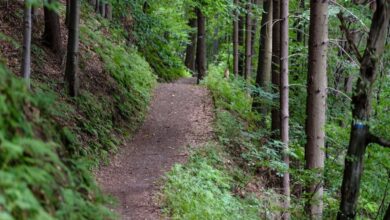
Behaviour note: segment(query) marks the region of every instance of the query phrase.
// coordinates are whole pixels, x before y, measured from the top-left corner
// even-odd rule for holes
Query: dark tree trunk
[[[272,28],[273,6],[273,0],[265,0],[263,3],[263,7],[264,11],[263,11],[261,24],[260,35],[259,53],[258,60],[258,66],[256,78],[256,86],[261,88],[267,92],[271,86],[271,75],[272,53]],[[268,113],[268,109],[264,106],[260,106],[260,104],[257,95],[254,98],[252,109],[261,112],[264,119]],[[265,125],[265,120],[263,120],[261,125]]]
[[[385,216],[383,220],[390,220],[390,203],[389,206],[387,209]]]
[[[280,65],[279,67],[280,61],[280,22],[277,20],[280,19],[280,0],[274,0],[273,15],[273,19],[272,52],[272,76],[273,93],[279,93],[280,75]],[[272,137],[275,139],[280,139],[280,111],[278,107],[272,107],[271,125]]]
[[[23,47],[23,53],[21,71],[23,76],[26,81],[28,88],[30,88],[30,84],[31,66],[31,42],[32,22],[32,17],[31,13],[32,13],[31,5],[25,0],[24,7],[24,16],[23,20],[24,24]]]
[[[100,1],[102,0],[95,0],[95,11],[96,13],[99,12],[100,5]]]
[[[246,27],[245,50],[245,67],[244,78],[247,79],[249,78],[251,74],[252,64],[252,60],[251,56],[252,52],[251,50],[252,46],[251,47],[252,39],[251,41],[252,36],[252,32],[251,34],[252,28],[252,23],[251,25],[252,20],[251,16],[252,6],[250,1],[248,1],[246,9],[247,9],[246,18]]]
[[[198,25],[197,47],[197,59],[196,57],[198,72],[197,83],[199,84],[201,80],[205,77],[206,73],[207,64],[206,63],[206,24],[205,17],[202,12],[200,8],[196,8],[197,21]]]
[[[303,19],[299,18],[297,20],[297,26],[296,28],[297,32],[296,41],[299,42],[303,43],[304,41],[304,25],[302,24],[302,20]],[[299,7],[301,10],[301,12],[300,14],[301,16],[305,8],[305,0],[299,0]]]
[[[105,7],[106,9],[105,5],[106,3],[102,0],[101,0],[99,4],[99,12],[103,18],[104,16],[105,18],[105,12],[106,14]]]
[[[352,114],[353,120],[351,126],[350,140],[346,157],[343,180],[341,191],[341,196],[340,211],[338,215],[338,219],[355,219],[356,215],[356,209],[359,193],[361,177],[363,172],[363,165],[365,151],[369,143],[375,143],[380,144],[386,147],[390,147],[390,143],[371,134],[369,130],[369,124],[371,116],[371,106],[374,84],[377,77],[377,70],[380,62],[380,58],[383,54],[390,20],[390,4],[389,0],[377,0],[376,9],[373,17],[366,48],[363,57],[360,57],[357,50],[357,55],[360,62],[360,76],[357,82],[352,100]]]
[[[43,43],[49,47],[52,51],[56,53],[60,53],[62,49],[62,45],[61,32],[59,16],[56,11],[52,10],[47,7],[44,7],[44,14],[45,28],[43,36]],[[54,2],[56,1],[54,0],[48,0],[49,5],[50,4]]]
[[[197,46],[197,30],[196,32],[197,24],[197,19],[195,18],[190,18],[188,24],[191,28],[192,29],[189,35],[190,41],[190,42],[187,46],[186,52],[185,63],[186,67],[192,72],[193,76],[196,70],[195,67],[195,62]]]
[[[79,78],[78,74],[79,68],[78,64],[79,58],[79,31],[80,9],[80,0],[70,0],[70,12],[69,29],[69,33],[67,49],[67,55],[65,75],[65,79],[68,85],[69,92],[70,96],[74,97],[77,96],[79,87]]]
[[[65,20],[65,24],[69,29],[70,18],[71,14],[70,16],[70,8],[71,0],[66,0],[66,5]]]
[[[256,52],[254,47],[255,47],[256,36],[258,21],[258,19],[255,15],[252,20],[252,26],[251,35],[252,33],[251,40],[251,52],[252,62],[253,64],[253,60],[255,56],[255,54]],[[252,0],[254,7],[258,7],[259,3],[260,0]],[[252,64],[252,68],[253,70],[253,66]]]
[[[239,72],[239,33],[238,10],[236,10],[234,11],[233,20],[233,72],[236,77],[238,76]],[[234,0],[234,5],[237,7],[239,3],[239,1],[238,0]]]
[[[244,48],[244,40],[245,36],[244,23],[244,16],[239,15],[238,26],[238,33],[239,51],[239,75],[242,76],[244,75],[245,60],[244,58],[245,56],[243,52]]]
[[[106,3],[105,6],[105,18],[109,20],[112,20],[112,7],[111,3]]]

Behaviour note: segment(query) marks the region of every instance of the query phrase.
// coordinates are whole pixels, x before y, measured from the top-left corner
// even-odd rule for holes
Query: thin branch
[[[389,140],[385,140],[384,138],[379,137],[372,134],[369,134],[369,143],[373,143],[383,146],[383,147],[390,148],[390,142]]]
[[[362,56],[359,51],[353,39],[349,30],[346,25],[345,20],[345,19],[342,13],[337,14],[337,16],[339,19],[341,23],[340,30],[345,33],[347,41],[349,45],[352,49],[359,62],[362,60]]]

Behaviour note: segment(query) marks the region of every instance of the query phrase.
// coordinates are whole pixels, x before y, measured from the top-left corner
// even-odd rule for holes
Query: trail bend
[[[213,110],[211,97],[207,89],[200,86],[195,85],[196,80],[192,78],[179,80],[173,83],[160,83],[155,90],[148,115],[143,125],[133,138],[122,147],[117,154],[112,157],[108,166],[103,166],[97,171],[96,178],[100,186],[105,193],[117,198],[118,203],[114,210],[124,220],[150,220],[161,219],[161,209],[156,202],[156,196],[160,188],[159,179],[176,163],[184,163],[188,155],[188,146],[198,146],[211,139],[212,133]]]

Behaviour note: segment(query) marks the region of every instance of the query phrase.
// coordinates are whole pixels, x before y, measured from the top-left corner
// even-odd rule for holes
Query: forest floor
[[[113,208],[123,220],[132,219],[136,220],[143,219],[163,219],[158,200],[159,190],[161,186],[161,180],[165,172],[169,171],[173,164],[185,162],[188,156],[188,151],[193,147],[199,146],[209,141],[212,137],[213,106],[211,96],[206,88],[195,85],[196,80],[192,78],[178,80],[173,83],[161,83],[155,90],[149,113],[143,125],[134,137],[130,140],[112,157],[108,166],[103,166],[97,173],[97,180],[103,191],[117,199],[119,203]]]

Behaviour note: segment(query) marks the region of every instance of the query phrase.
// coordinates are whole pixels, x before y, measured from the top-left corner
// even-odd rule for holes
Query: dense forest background
[[[389,160],[390,120],[390,49],[390,2],[386,0],[369,1],[239,0],[130,0],[126,1],[94,0],[89,1],[67,0],[1,0],[0,5],[0,149],[0,219],[114,219],[118,217],[107,207],[114,202],[100,191],[93,174],[100,165],[109,163],[109,154],[115,154],[125,141],[135,133],[144,120],[156,82],[171,82],[182,77],[196,76],[199,84],[211,90],[215,107],[215,139],[202,148],[193,149],[187,163],[174,166],[164,179],[160,202],[165,214],[174,219],[321,219],[390,219],[390,164]]]

